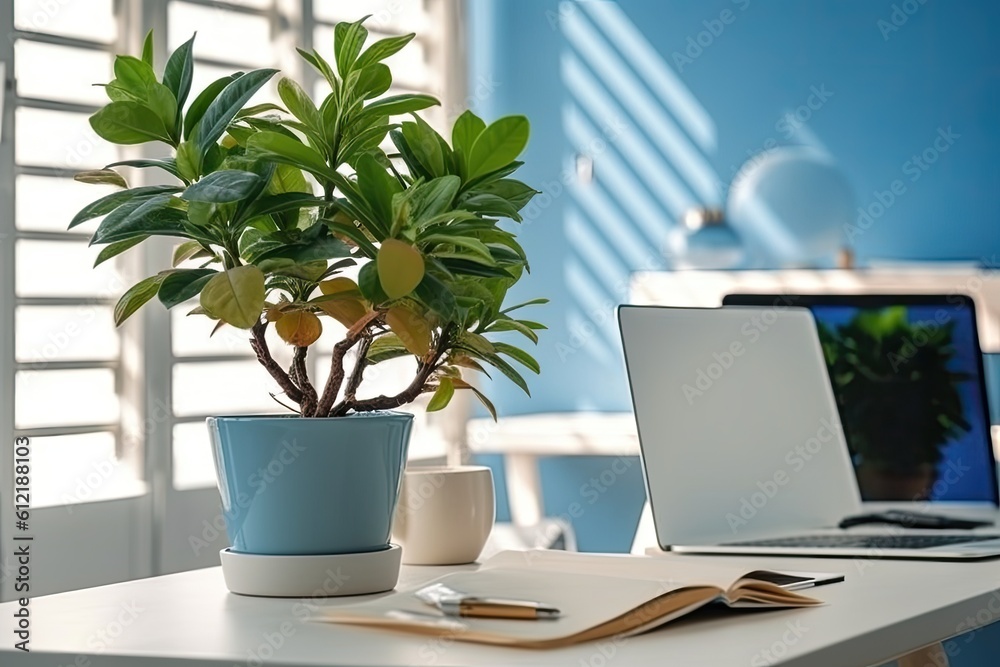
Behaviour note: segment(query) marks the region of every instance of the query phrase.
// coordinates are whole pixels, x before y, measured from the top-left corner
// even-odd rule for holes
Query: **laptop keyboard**
[[[850,548],[873,549],[921,549],[958,544],[1000,539],[999,535],[850,535],[817,535],[727,543],[725,546],[788,547],[795,548]]]

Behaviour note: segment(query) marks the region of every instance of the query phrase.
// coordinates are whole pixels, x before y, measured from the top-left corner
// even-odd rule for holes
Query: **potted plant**
[[[862,311],[845,324],[836,327],[820,326],[820,337],[830,372],[845,432],[858,473],[859,486],[865,500],[927,499],[931,493],[944,446],[972,428],[964,416],[958,385],[971,379],[969,375],[949,369],[955,354],[952,338],[954,323],[930,324],[909,321],[907,307],[899,306],[876,311]]]
[[[104,262],[153,236],[178,237],[172,266],[138,282],[124,294],[114,310],[118,325],[155,296],[167,309],[198,299],[192,314],[247,331],[255,356],[282,390],[276,400],[292,409],[286,416],[218,417],[209,420],[229,538],[236,552],[275,555],[370,553],[386,550],[413,416],[393,410],[431,392],[427,410],[442,410],[457,390],[471,391],[496,418],[491,401],[465,377],[497,370],[527,392],[528,386],[514,363],[537,373],[540,367],[528,352],[490,336],[513,331],[536,343],[541,324],[515,317],[515,309],[544,302],[543,298],[504,308],[506,293],[529,266],[515,235],[499,224],[500,218],[515,220],[537,191],[512,177],[528,139],[529,123],[523,116],[509,116],[488,124],[467,110],[455,121],[449,142],[413,113],[439,103],[433,96],[415,94],[385,96],[393,80],[384,60],[404,47],[415,35],[385,38],[363,49],[368,34],[361,21],[336,25],[331,63],[317,51],[298,51],[333,91],[317,104],[296,81],[282,77],[276,85],[282,104],[247,105],[252,96],[278,72],[270,68],[234,73],[191,95],[193,37],[171,54],[157,78],[149,36],[141,57],[117,56],[107,92],[110,102],[90,118],[99,136],[116,144],[164,143],[171,151],[163,158],[127,160],[76,176],[82,182],[113,183],[122,189],[87,205],[69,226],[104,215],[90,243],[104,246],[96,262]],[[365,369],[405,355],[415,359],[414,379],[394,395],[363,395]],[[319,387],[309,375],[306,360],[325,326],[342,326],[347,330],[333,347],[329,378]],[[169,183],[129,187],[117,167],[154,170]],[[274,359],[266,334],[272,328],[293,351],[287,368]],[[280,457],[282,471],[263,490],[255,474]],[[359,266],[356,281],[343,273]],[[387,136],[395,149],[383,151]]]

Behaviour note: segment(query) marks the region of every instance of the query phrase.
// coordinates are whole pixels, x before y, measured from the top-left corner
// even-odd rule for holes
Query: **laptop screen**
[[[989,427],[982,358],[977,335],[974,304],[967,296],[852,296],[729,295],[724,305],[805,306],[813,312],[862,497],[869,501],[981,501],[997,503],[997,483]]]

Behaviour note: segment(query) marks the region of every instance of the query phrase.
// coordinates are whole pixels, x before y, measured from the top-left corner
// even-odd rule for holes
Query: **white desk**
[[[261,664],[302,665],[563,665],[582,666],[673,665],[717,667],[776,664],[815,667],[876,665],[920,646],[951,637],[997,619],[1000,609],[1000,561],[971,564],[802,559],[742,558],[748,570],[766,566],[805,570],[841,570],[849,576],[846,582],[815,589],[815,595],[830,603],[814,609],[743,613],[707,612],[632,639],[584,644],[570,648],[544,652],[480,646],[369,629],[304,622],[294,613],[301,601],[239,597],[225,591],[220,570],[215,568],[38,598],[31,602],[32,636],[30,655],[13,651],[10,626],[13,603],[0,605],[0,663],[5,667],[73,665],[84,667],[208,667]],[[452,568],[404,568],[400,586],[419,584]],[[342,599],[317,600],[318,607],[346,604]],[[961,651],[964,639],[944,645]],[[668,556],[681,567],[686,557]]]

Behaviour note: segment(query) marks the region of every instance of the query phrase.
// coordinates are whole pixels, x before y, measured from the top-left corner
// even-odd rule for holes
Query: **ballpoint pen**
[[[484,597],[469,595],[451,588],[443,584],[433,584],[415,592],[418,599],[438,609],[445,614],[451,616],[527,620],[554,619],[560,617],[560,610],[542,602],[494,597]]]

